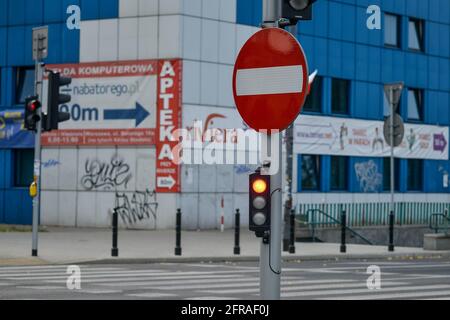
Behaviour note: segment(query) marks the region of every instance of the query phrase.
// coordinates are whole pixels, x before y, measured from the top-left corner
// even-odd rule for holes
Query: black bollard
[[[182,252],[181,243],[181,209],[177,209],[176,218],[176,240],[175,255],[180,256],[181,256]]]
[[[239,255],[240,253],[240,216],[239,209],[236,209],[235,218],[235,234],[234,249],[233,251],[235,255]]]
[[[346,253],[346,211],[344,210],[342,210],[341,217],[341,241],[340,252],[342,253]]]
[[[392,212],[391,210],[389,217],[389,240],[388,251],[393,252],[394,250],[394,219],[395,219],[393,210]]]
[[[289,248],[289,252],[290,254],[294,254],[295,252],[295,214],[294,210],[291,210],[290,217],[290,231]]]
[[[118,255],[118,214],[116,210],[113,210],[112,221],[112,243],[111,256],[113,257],[117,257]]]

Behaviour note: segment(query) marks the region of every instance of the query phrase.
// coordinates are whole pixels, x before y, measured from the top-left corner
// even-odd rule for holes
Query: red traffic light
[[[27,105],[28,111],[33,112],[34,112],[39,108],[41,107],[41,103],[37,100],[34,100],[30,101]]]

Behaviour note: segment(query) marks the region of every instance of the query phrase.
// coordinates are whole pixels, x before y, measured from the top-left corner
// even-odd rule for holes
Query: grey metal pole
[[[270,150],[271,157],[274,158],[274,151],[278,153],[277,157],[278,165],[278,171],[271,176],[271,229],[267,239],[263,239],[261,244],[260,269],[260,291],[261,299],[268,300],[276,300],[280,299],[280,279],[281,269],[282,207],[282,196],[281,192],[282,178],[282,164],[281,133],[267,135],[267,143],[269,148],[272,148],[272,139],[278,139],[278,150]],[[263,27],[277,27],[277,21],[279,17],[279,0],[263,0]]]
[[[37,113],[41,120],[37,124],[37,131],[35,135],[34,165],[34,173],[35,179],[37,186],[37,195],[33,199],[33,206],[32,229],[32,256],[38,256],[38,228],[40,213],[40,206],[41,184],[40,178],[41,166],[41,143],[42,121],[42,112],[41,108],[38,108]],[[39,96],[39,99],[42,103],[42,91],[43,71],[44,65],[38,60],[36,60],[35,65],[35,95]]]
[[[278,171],[270,176],[271,194],[271,225],[270,233],[264,236],[261,243],[260,258],[260,297],[264,300],[276,300],[280,299],[280,281],[281,269],[282,217],[282,204],[281,181],[282,177],[281,164],[281,132],[275,134],[267,135],[267,143],[270,148],[270,153],[272,157],[272,161],[278,161]],[[278,139],[278,150],[272,150],[272,139]],[[276,156],[273,152],[277,152]]]
[[[390,208],[390,213],[389,221],[392,221],[394,213],[394,183],[395,185],[394,176],[394,169],[395,171],[394,164],[394,119],[395,111],[394,107],[395,107],[393,100],[393,90],[391,87],[390,94],[391,109],[390,126],[390,144],[391,148],[390,157]],[[393,246],[391,242],[389,245],[389,251],[394,251]],[[393,227],[392,226],[392,231],[389,232],[393,232]]]

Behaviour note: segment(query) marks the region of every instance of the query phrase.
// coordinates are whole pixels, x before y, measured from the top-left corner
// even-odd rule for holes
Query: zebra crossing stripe
[[[295,286],[289,287],[291,286],[283,287],[281,288],[281,292],[292,291],[305,291],[309,290],[334,289],[338,288],[342,289],[351,288],[363,288],[367,291],[366,283],[358,281],[358,283],[351,283],[321,284],[311,285]],[[252,288],[250,289],[233,289],[227,290],[229,289],[223,290],[201,290],[201,292],[216,294],[232,294],[251,293],[255,293],[259,292],[259,288]],[[388,286],[405,285],[408,283],[396,282],[383,282],[383,286]]]
[[[194,297],[184,298],[184,300],[239,300],[239,298],[233,297],[229,297],[211,296],[203,296],[201,297]]]
[[[235,272],[230,270],[222,272],[221,271],[213,272],[199,272],[195,271],[189,272],[143,272],[138,273],[130,272],[125,272],[117,274],[112,274],[108,273],[95,275],[85,274],[81,270],[83,279],[100,278],[107,278],[130,277],[140,277],[135,279],[137,280],[142,279],[142,277],[150,276],[159,277],[181,277],[202,276],[219,277],[228,274],[235,274]],[[54,275],[42,276],[38,275],[34,276],[28,274],[24,276],[6,276],[4,277],[0,276],[0,279],[15,280],[50,280],[65,279],[67,276],[64,274],[58,275]],[[239,272],[242,273],[254,273],[254,271],[247,270],[249,271]],[[104,281],[110,281],[109,279]]]
[[[375,295],[353,296],[345,296],[342,298],[336,298],[340,300],[342,299],[349,300],[366,300],[387,299],[403,299],[412,298],[431,297],[435,297],[446,296],[442,298],[433,298],[429,300],[450,300],[450,290],[444,290],[442,291],[418,292],[403,293],[381,294]],[[326,300],[330,300],[327,297]]]
[[[146,293],[142,293],[130,294],[126,294],[126,296],[133,297],[144,298],[148,298],[152,299],[157,298],[163,298],[174,297],[178,296],[175,294],[165,293],[161,293],[150,292]]]
[[[379,296],[373,293],[374,291],[366,288],[365,289],[333,290],[320,290],[312,291],[290,292],[282,292],[280,297],[289,297],[320,296],[337,295],[341,299],[345,297],[347,299],[351,299],[355,297],[362,297],[362,299],[366,299],[362,296],[372,293],[372,294],[368,296]],[[422,286],[413,286],[397,287],[383,288],[376,291],[381,294],[386,292],[407,291],[431,290],[440,289],[450,289],[450,285],[426,285]],[[362,295],[355,296],[352,294],[360,294]],[[347,296],[352,295],[354,296]]]
[[[230,288],[237,287],[241,288],[246,287],[259,287],[259,281],[252,281],[250,282],[241,280],[237,280],[229,283],[215,284],[216,283],[210,284],[204,284],[184,285],[166,286],[168,285],[157,287],[153,287],[154,289],[161,290],[184,290],[203,289],[226,288]],[[306,284],[317,283],[330,283],[355,282],[355,280],[345,280],[333,279],[331,280],[311,280],[281,281],[281,285],[287,285],[285,286],[292,285]]]
[[[106,286],[123,287],[127,287],[131,286],[133,287],[154,286],[177,285],[181,283],[187,286],[188,284],[207,283],[224,283],[229,282],[232,278],[236,279],[238,276],[228,276],[227,278],[223,278],[195,279],[186,278],[187,280],[183,279],[173,280],[166,280],[162,281],[158,280],[154,281],[146,281],[142,280],[139,282],[130,282],[114,283],[108,283],[100,284],[98,285]],[[254,277],[252,278],[240,278],[244,281],[258,281],[260,278]],[[239,279],[235,281],[240,281]]]

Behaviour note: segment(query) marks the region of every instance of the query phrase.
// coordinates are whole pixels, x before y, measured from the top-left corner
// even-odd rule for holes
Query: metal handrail
[[[335,218],[323,211],[319,209],[308,209],[305,214],[309,217],[310,212],[312,216],[312,222],[310,221],[307,222],[312,226],[312,237],[314,242],[315,236],[315,225],[318,224],[334,224],[330,222],[315,222],[315,213],[317,212],[323,215],[334,222],[335,223],[341,225],[341,221]],[[353,229],[345,225],[345,229],[348,230],[354,235],[358,237],[368,244],[373,246],[373,243]]]
[[[435,231],[435,233],[438,233],[440,229],[444,230],[448,230],[450,229],[449,225],[450,219],[446,213],[432,213],[429,218],[429,228]],[[444,223],[441,227],[438,222],[438,220],[437,222],[438,217],[442,217]],[[435,223],[433,226],[433,222]]]

